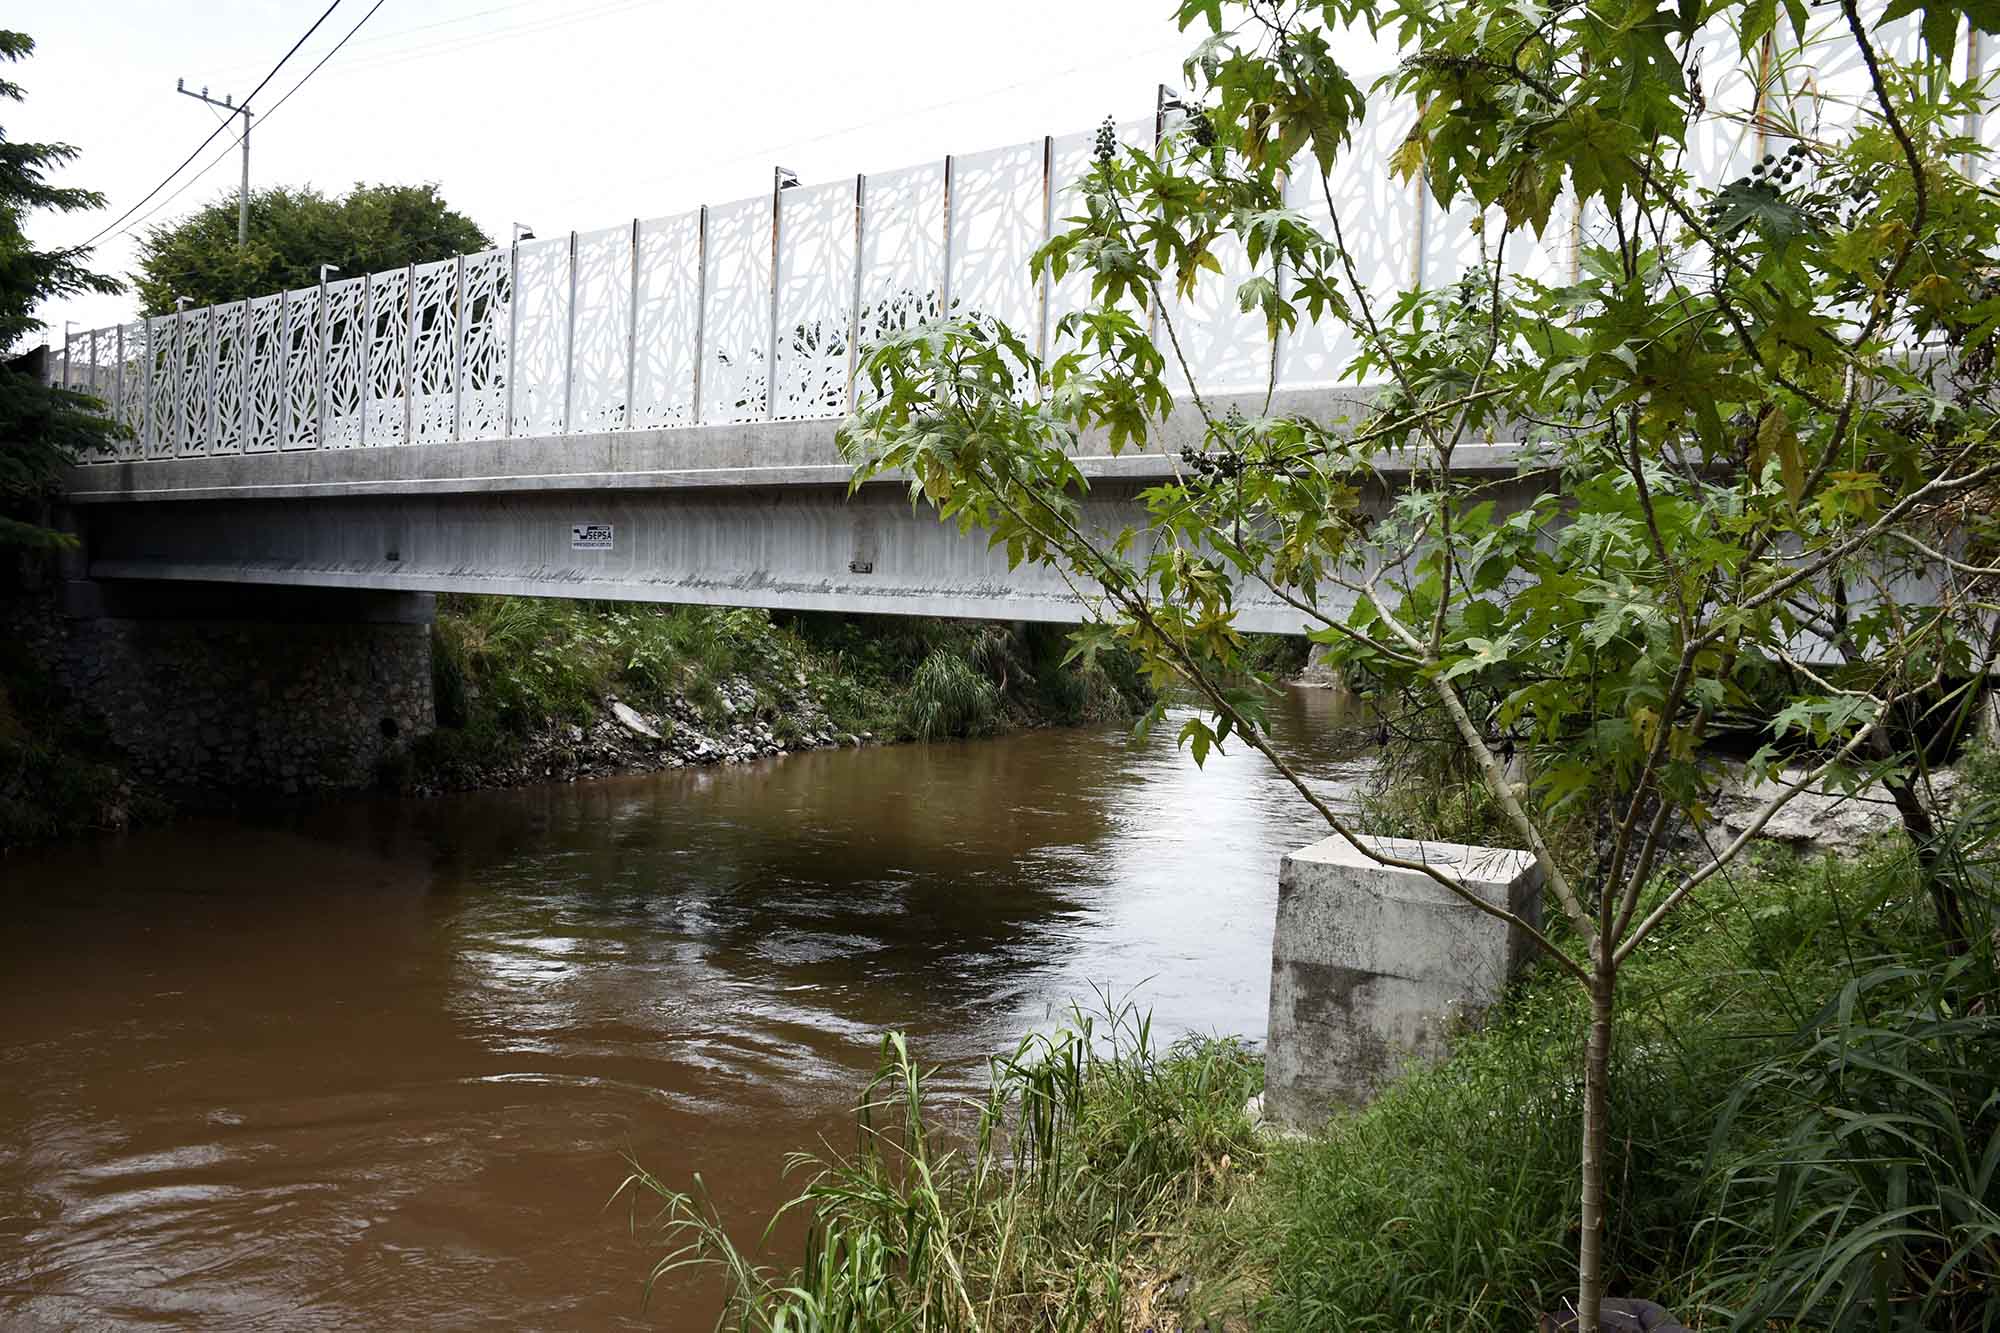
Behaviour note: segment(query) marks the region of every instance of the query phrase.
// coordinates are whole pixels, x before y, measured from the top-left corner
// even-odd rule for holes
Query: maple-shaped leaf
[[[1776,188],[1763,182],[1738,180],[1727,185],[1714,196],[1718,210],[1714,229],[1723,238],[1731,237],[1751,227],[1769,242],[1780,245],[1814,231],[1815,224],[1809,214],[1783,198]]]

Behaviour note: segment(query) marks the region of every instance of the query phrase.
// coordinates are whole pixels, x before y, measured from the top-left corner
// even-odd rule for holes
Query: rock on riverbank
[[[588,723],[558,722],[533,731],[503,754],[476,758],[427,756],[420,746],[415,770],[399,786],[413,794],[651,772],[683,767],[748,761],[796,752],[873,743],[874,734],[845,732],[837,728],[805,681],[760,708],[757,689],[744,677],[732,676],[715,683],[715,699],[706,710],[684,695],[675,695],[658,709],[636,707],[616,695],[603,696]]]

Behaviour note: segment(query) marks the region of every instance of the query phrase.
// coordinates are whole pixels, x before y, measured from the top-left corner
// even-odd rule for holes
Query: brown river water
[[[346,801],[291,815],[180,823],[86,846],[0,861],[0,1328],[712,1328],[713,1285],[664,1285],[642,1306],[641,1280],[658,1250],[610,1200],[631,1156],[677,1187],[699,1172],[743,1243],[797,1184],[781,1177],[786,1152],[852,1140],[844,1114],[875,1064],[881,1033],[900,1028],[947,1083],[972,1089],[986,1057],[1100,988],[1152,1011],[1157,1032],[1263,1035],[1278,857],[1324,831],[1260,757],[1235,747],[1200,770],[1172,742],[1177,720],[1142,742],[1118,728],[1035,732],[987,742],[810,753],[756,764],[423,800]],[[1339,798],[1364,777],[1327,692],[1295,691],[1273,719],[1318,785]]]

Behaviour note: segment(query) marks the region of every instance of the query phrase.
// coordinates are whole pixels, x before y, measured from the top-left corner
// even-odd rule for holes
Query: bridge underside
[[[850,498],[840,486],[692,490],[587,490],[536,493],[230,501],[108,507],[89,512],[84,522],[90,578],[512,594],[829,611],[1057,621],[1081,620],[1084,606],[1058,575],[1036,566],[1012,570],[979,532],[963,535],[924,508],[913,510],[901,487],[871,486]],[[1106,527],[1137,517],[1136,482],[1102,484],[1087,505],[1092,519]],[[1297,633],[1301,617],[1280,605],[1246,607],[1245,628]]]
[[[928,507],[913,508],[902,485],[873,483],[850,496],[831,421],[800,421],[440,445],[134,461],[73,469],[67,489],[84,547],[83,572],[93,579],[436,592],[453,591],[826,611],[1075,622],[1087,616],[1085,604],[1059,574],[1035,565],[1012,569],[983,533],[940,523]],[[1142,489],[1173,474],[1170,454],[1079,459],[1091,483],[1086,519],[1107,533],[1140,519]],[[1306,618],[1268,594],[1243,603],[1239,623],[1248,631],[1301,632]],[[1199,424],[1177,412],[1157,443],[1164,452],[1199,438]],[[1494,472],[1512,471],[1512,450],[1495,449]]]

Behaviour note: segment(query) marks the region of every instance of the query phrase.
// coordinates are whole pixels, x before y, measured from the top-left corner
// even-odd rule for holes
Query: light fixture
[[[774,188],[779,190],[794,188],[800,185],[800,179],[798,173],[790,168],[779,166],[774,168]]]
[[[517,244],[522,241],[536,239],[532,225],[517,221],[512,223],[513,235],[513,242]]]

